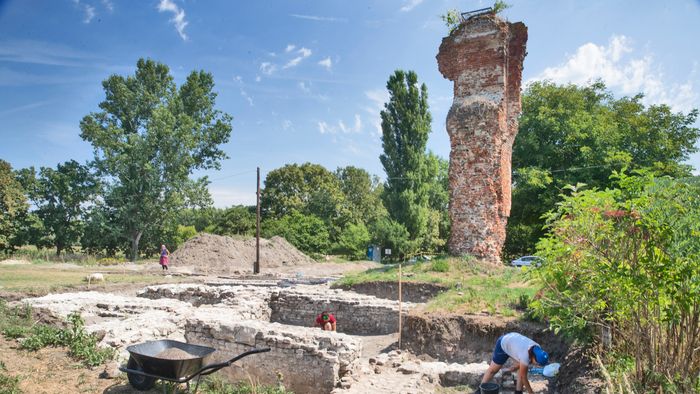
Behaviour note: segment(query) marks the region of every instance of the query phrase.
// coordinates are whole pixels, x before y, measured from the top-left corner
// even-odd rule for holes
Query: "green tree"
[[[404,226],[409,232],[413,251],[419,247],[425,234],[429,218],[429,188],[430,176],[427,164],[426,146],[431,127],[431,119],[427,99],[427,88],[425,84],[419,86],[416,73],[412,71],[406,72],[398,69],[389,79],[387,85],[390,95],[389,101],[381,112],[382,140],[383,154],[379,157],[387,175],[383,199],[391,218]]]
[[[238,205],[225,210],[221,216],[214,220],[213,224],[205,229],[208,232],[220,235],[238,235],[251,236],[255,235],[256,229],[256,206],[248,206]]]
[[[366,170],[352,166],[342,167],[337,169],[335,175],[340,182],[340,187],[344,196],[350,220],[356,223],[370,223],[388,214],[381,200],[381,196],[383,191],[383,187],[378,177],[370,175]]]
[[[232,117],[215,109],[214,81],[212,75],[203,71],[192,71],[179,89],[175,84],[167,66],[151,60],[140,59],[134,76],[112,75],[102,83],[106,96],[99,106],[101,111],[86,115],[81,122],[81,137],[92,144],[95,155],[94,162],[107,187],[105,201],[110,207],[110,217],[130,244],[130,258],[137,259],[140,239],[147,232],[162,231],[166,223],[174,222],[175,215],[181,208],[209,203],[206,177],[198,180],[189,179],[195,169],[220,168],[220,161],[227,156],[218,146],[229,141]]]
[[[194,226],[189,226],[177,225],[177,227],[173,239],[172,244],[174,244],[173,250],[180,246],[188,240],[193,237],[197,235],[197,232]]]
[[[410,241],[410,235],[407,229],[401,224],[389,218],[381,218],[371,226],[371,237],[372,243],[382,247],[382,252],[386,249],[391,249],[392,253],[388,258],[397,259],[401,259],[411,250]]]
[[[341,184],[334,174],[319,164],[305,163],[301,165],[295,164],[289,164],[269,172],[266,177],[264,189],[261,194],[261,208],[263,217],[267,219],[280,219],[296,211],[304,215],[312,215],[323,220],[332,239],[336,239],[341,229],[351,217],[345,202],[345,197],[341,189]]]
[[[328,253],[331,243],[329,234],[326,225],[323,220],[313,215],[306,215],[296,211],[292,212],[278,219],[273,219],[267,220],[261,225],[264,238],[269,238],[273,236],[280,236],[305,253],[316,254],[324,254]]]
[[[116,216],[117,210],[105,203],[99,201],[90,208],[86,215],[84,233],[80,240],[80,243],[83,250],[93,254],[98,254],[105,253],[107,256],[114,257],[118,251],[128,249],[128,241],[123,235],[122,229],[118,227],[119,223]]]
[[[17,235],[28,212],[28,205],[24,190],[21,183],[16,179],[16,175],[9,163],[0,158],[0,251],[12,250],[17,244]]]
[[[545,259],[544,264],[531,273],[546,284],[532,306],[537,313],[548,320],[555,330],[587,340],[598,337],[612,347],[616,365],[632,364],[630,374],[644,392],[694,392],[700,385],[700,354],[697,350],[700,345],[700,263],[700,177],[676,180],[667,177],[655,179],[649,172],[642,176],[630,177],[619,173],[612,178],[617,187],[603,190],[576,188],[558,204],[557,209],[547,215],[548,233],[538,244],[538,254]]]
[[[508,234],[504,255],[529,254],[542,234],[543,214],[554,208],[563,187],[569,184],[585,183],[592,187],[604,188],[610,185],[609,175],[613,170],[650,168],[657,174],[678,177],[690,175],[691,167],[684,163],[695,150],[700,130],[694,126],[699,111],[694,110],[686,114],[673,112],[667,105],[644,106],[641,95],[616,99],[600,81],[587,86],[559,85],[547,82],[535,82],[528,87],[522,97],[522,112],[519,129],[513,148],[513,183],[512,208],[507,230]]]
[[[36,207],[35,214],[41,219],[45,232],[44,237],[51,240],[58,256],[64,250],[71,251],[73,245],[78,243],[83,233],[84,206],[92,201],[99,189],[99,185],[89,168],[71,159],[63,164],[58,164],[56,169],[42,167],[35,181],[31,182],[33,188],[29,194],[32,201]]]
[[[357,224],[351,223],[346,226],[341,233],[339,238],[337,251],[345,255],[351,259],[361,259],[365,258],[367,248],[371,239],[370,234],[366,226],[361,222]]]

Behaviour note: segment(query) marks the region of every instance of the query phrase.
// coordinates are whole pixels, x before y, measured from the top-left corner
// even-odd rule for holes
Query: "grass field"
[[[85,278],[88,274],[97,271],[96,267],[85,267],[63,268],[55,264],[48,263],[36,264],[0,265],[0,291],[35,293],[46,293],[59,290],[87,286]],[[99,271],[105,276],[105,284],[141,284],[145,285],[166,282],[164,276],[157,272],[137,272],[122,270],[118,268],[108,268],[100,267]],[[177,282],[180,278],[168,278],[167,282]],[[101,286],[103,283],[92,283],[91,286]]]
[[[474,258],[465,257],[461,258],[438,258],[431,261],[418,262],[402,266],[402,281],[407,282],[442,284],[450,289],[432,299],[425,307],[426,311],[437,312],[443,311],[454,313],[476,313],[487,312],[492,315],[515,316],[520,315],[536,292],[538,287],[536,283],[528,278],[525,270],[508,267],[483,268]],[[398,265],[391,265],[354,274],[347,275],[339,281],[338,285],[350,285],[358,283],[379,281],[394,282],[398,280]]]

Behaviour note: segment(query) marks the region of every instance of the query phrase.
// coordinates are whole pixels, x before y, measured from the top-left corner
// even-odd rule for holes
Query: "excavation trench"
[[[503,326],[450,318],[419,317],[410,314],[417,304],[403,303],[402,352],[395,350],[398,330],[399,305],[397,301],[331,288],[327,284],[280,287],[269,281],[257,281],[246,284],[239,282],[208,284],[175,284],[146,287],[133,297],[91,292],[55,294],[24,300],[48,316],[64,317],[73,312],[80,312],[86,320],[88,330],[100,334],[102,344],[119,348],[125,358],[124,348],[129,345],[155,339],[175,339],[217,348],[213,361],[228,359],[252,347],[271,347],[271,352],[249,357],[220,372],[229,378],[246,381],[252,377],[261,383],[276,384],[281,380],[286,387],[298,393],[358,393],[370,390],[377,392],[433,392],[437,386],[475,385],[486,369],[496,334],[504,329],[517,328],[517,323]],[[337,317],[337,332],[327,332],[312,327],[316,317],[323,310],[330,310]]]

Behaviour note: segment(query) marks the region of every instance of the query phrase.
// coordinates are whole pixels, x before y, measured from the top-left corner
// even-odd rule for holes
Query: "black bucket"
[[[498,394],[500,391],[500,385],[496,383],[483,383],[479,386],[480,390],[480,394]]]

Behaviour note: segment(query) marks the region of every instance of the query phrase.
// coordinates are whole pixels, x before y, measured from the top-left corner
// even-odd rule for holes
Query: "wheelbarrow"
[[[268,352],[271,348],[254,348],[223,362],[204,365],[204,360],[217,350],[210,347],[190,344],[172,340],[156,340],[126,347],[130,357],[126,366],[121,366],[119,370],[126,373],[132,387],[141,391],[147,391],[153,387],[157,379],[163,380],[180,384],[185,382],[188,393],[190,389],[190,380],[198,378],[193,393],[196,393],[201,380],[201,376],[208,375],[231,365],[241,358],[258,353]],[[159,357],[163,352],[173,348],[188,353],[187,358],[167,358]]]

